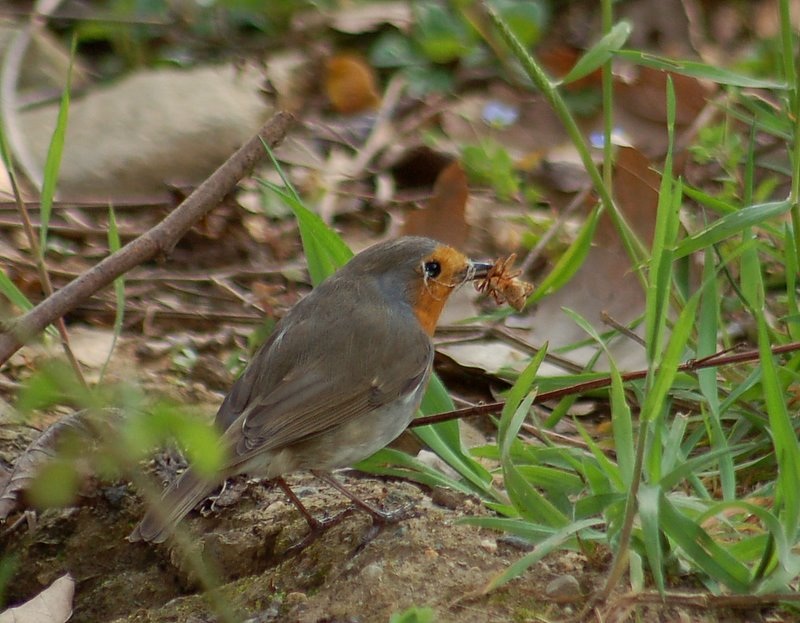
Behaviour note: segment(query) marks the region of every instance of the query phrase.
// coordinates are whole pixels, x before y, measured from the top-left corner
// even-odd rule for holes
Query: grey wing
[[[342,344],[330,344],[330,349],[317,353],[318,358],[292,370],[264,396],[250,402],[226,435],[231,446],[235,446],[236,462],[243,461],[260,452],[290,445],[343,425],[381,406],[393,402],[426,381],[432,366],[433,347],[429,338],[414,321],[404,331],[392,332],[385,343],[376,345],[368,336],[375,335],[366,327],[356,335],[351,336],[345,348]]]

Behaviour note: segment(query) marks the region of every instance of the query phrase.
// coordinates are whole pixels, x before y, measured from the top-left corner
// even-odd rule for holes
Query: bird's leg
[[[281,488],[284,493],[300,512],[308,524],[311,531],[318,531],[321,527],[321,522],[316,519],[308,510],[282,477],[277,477],[272,480],[276,484]]]
[[[308,524],[310,529],[308,534],[299,542],[289,548],[286,554],[293,554],[300,551],[309,545],[325,532],[325,530],[341,522],[353,509],[350,508],[332,517],[327,518],[321,521],[315,518],[300,500],[282,477],[276,477],[272,481],[280,487],[284,493],[300,512]]]
[[[312,474],[326,483],[330,486],[338,491],[349,499],[359,508],[371,516],[375,525],[382,526],[398,522],[408,516],[408,508],[403,508],[388,512],[379,510],[363,500],[347,489],[333,477],[330,473],[317,470],[311,470]]]

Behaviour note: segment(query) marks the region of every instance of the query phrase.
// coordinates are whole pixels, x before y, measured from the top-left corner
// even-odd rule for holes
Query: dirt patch
[[[32,529],[22,528],[3,538],[4,551],[16,558],[16,572],[6,595],[11,603],[29,598],[67,571],[77,580],[74,621],[206,621],[230,612],[237,620],[280,621],[386,621],[392,613],[415,605],[433,607],[440,621],[502,621],[527,619],[531,613],[554,614],[554,606],[541,604],[530,589],[515,588],[483,597],[478,593],[488,580],[522,554],[513,546],[497,540],[496,534],[458,523],[463,516],[486,513],[476,501],[463,497],[453,509],[435,505],[429,496],[413,484],[366,479],[347,474],[343,479],[355,492],[388,508],[408,507],[411,516],[387,527],[366,542],[371,526],[369,517],[354,512],[299,552],[290,550],[308,532],[305,522],[279,491],[254,482],[233,485],[243,489],[235,506],[192,514],[183,525],[191,550],[205,561],[205,570],[218,578],[214,601],[201,595],[198,567],[180,547],[131,544],[124,539],[141,515],[140,505],[126,486],[106,488],[81,508],[43,512]],[[347,502],[307,475],[291,480],[301,498],[318,517],[332,516],[347,509]],[[544,564],[537,569],[535,583],[524,582],[532,588],[557,576],[559,569]],[[570,564],[582,565],[577,557]]]

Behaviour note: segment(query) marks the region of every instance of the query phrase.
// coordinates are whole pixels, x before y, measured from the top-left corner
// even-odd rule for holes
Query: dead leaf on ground
[[[403,228],[403,235],[415,235],[428,236],[455,247],[462,247],[468,238],[469,228],[465,216],[465,211],[469,193],[467,177],[458,161],[454,161],[443,169],[439,174],[433,187],[433,195],[421,210],[408,211]]]
[[[114,335],[113,330],[79,326],[70,328],[70,343],[73,351],[78,361],[89,368],[97,371],[105,364],[114,342]]]
[[[0,623],[64,623],[71,618],[73,610],[73,602],[75,587],[75,581],[69,574],[65,574],[56,580],[34,598],[23,604],[0,613]]]
[[[385,25],[391,25],[403,31],[408,30],[414,22],[414,18],[411,5],[406,2],[372,2],[361,4],[347,4],[342,8],[336,11],[331,17],[330,26],[338,31],[356,35],[377,30]]]
[[[676,124],[679,129],[690,126],[701,113],[714,93],[715,87],[707,82],[691,77],[641,66],[630,68],[632,73],[626,77],[617,74],[614,81],[615,125],[622,130],[634,146],[649,157],[663,156],[666,151],[668,139],[666,129],[666,91],[667,79],[671,78],[674,87],[676,100]]]
[[[627,19],[636,25],[629,38],[628,45],[634,49],[642,49],[646,50],[656,48],[666,55],[680,58],[689,56],[694,52],[689,33],[689,20],[684,7],[684,0],[636,0],[621,4],[618,17]]]
[[[345,53],[340,53],[329,58],[326,63],[325,86],[325,92],[334,110],[341,114],[349,115],[375,111],[380,105],[381,99],[378,90],[376,77],[372,68],[363,57],[355,54]]]
[[[82,444],[89,450],[100,437],[100,432],[116,425],[121,417],[122,412],[116,409],[103,409],[100,415],[87,411],[82,411],[57,421],[48,427],[17,459],[13,469],[0,494],[0,520],[4,520],[19,507],[19,496],[24,493],[34,481],[42,468],[56,457],[60,448],[70,439],[80,439]]]
[[[543,300],[530,316],[509,318],[508,325],[520,328],[529,328],[532,332],[532,341],[537,344],[548,342],[551,350],[587,339],[585,332],[566,315],[562,308],[571,309],[585,318],[602,334],[611,328],[603,322],[602,315],[605,311],[617,322],[627,326],[644,312],[645,295],[610,217],[603,213],[598,224],[592,246],[582,266],[565,286]],[[653,170],[648,159],[635,148],[621,148],[618,153],[613,182],[618,204],[630,225],[647,246],[652,239],[658,200],[659,175]],[[639,344],[624,336],[619,336],[611,342],[610,349],[618,366],[622,369],[636,369],[645,364],[645,351]],[[597,346],[591,345],[572,350],[564,356],[584,366],[595,354]],[[603,357],[595,368],[600,369],[608,368],[608,362]],[[635,332],[640,335],[644,329],[640,327]]]

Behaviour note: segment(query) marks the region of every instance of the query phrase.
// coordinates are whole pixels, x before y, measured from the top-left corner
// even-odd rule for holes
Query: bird
[[[152,506],[127,539],[157,543],[166,540],[186,514],[228,478],[240,474],[257,475],[277,482],[314,530],[321,525],[304,507],[283,479],[284,475],[308,469],[348,497],[379,522],[390,517],[352,494],[330,474],[331,470],[347,467],[375,453],[399,436],[415,417],[432,372],[434,349],[432,338],[438,320],[449,295],[465,282],[486,278],[493,264],[470,260],[458,250],[427,237],[407,236],[375,244],[354,256],[344,266],[313,289],[287,312],[252,358],[219,407],[215,420],[223,452],[223,466],[214,477],[203,476],[190,466],[175,482],[166,488],[159,503]]]

